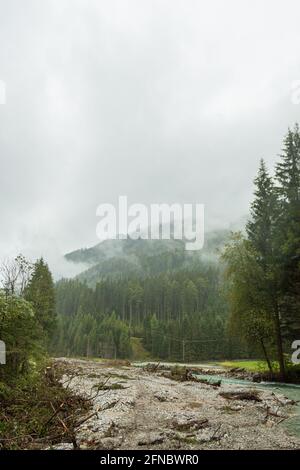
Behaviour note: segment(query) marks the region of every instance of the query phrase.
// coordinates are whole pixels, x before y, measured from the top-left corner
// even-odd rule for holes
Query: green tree
[[[254,181],[255,185],[254,200],[251,206],[251,218],[246,227],[248,238],[255,249],[259,257],[259,262],[266,271],[268,269],[268,265],[272,262],[272,241],[274,213],[276,201],[273,182],[267,171],[264,161],[261,159],[258,175]]]
[[[0,339],[5,342],[6,346],[7,362],[5,366],[0,368],[0,377],[7,379],[14,378],[20,374],[24,374],[28,369],[30,359],[38,358],[42,352],[42,348],[40,340],[41,334],[41,328],[37,321],[31,304],[23,299],[14,295],[9,295],[5,294],[0,291]]]
[[[231,329],[231,333],[235,334],[238,332],[243,335],[246,340],[252,342],[261,347],[262,352],[269,366],[272,371],[271,363],[267,349],[272,343],[274,327],[274,319],[271,314],[272,306],[267,290],[264,288],[265,282],[265,272],[260,263],[258,255],[252,244],[240,234],[235,234],[232,238],[231,242],[226,246],[222,257],[226,264],[225,274],[228,281],[227,290],[227,295],[229,302],[231,315],[230,319]]]
[[[53,334],[56,323],[55,296],[54,285],[51,273],[47,265],[42,258],[34,264],[33,272],[25,291],[25,299],[31,303],[35,312],[36,318],[42,327],[47,337],[49,337]]]
[[[280,284],[280,301],[279,305],[280,313],[284,323],[285,333],[288,337],[294,337],[300,334],[300,138],[299,127],[297,124],[292,132],[290,128],[284,141],[284,148],[276,168],[277,193],[279,202],[276,223],[276,235],[275,239],[277,254],[277,265]]]
[[[274,324],[277,353],[281,376],[284,378],[285,370],[283,343],[283,326],[279,308],[279,285],[277,261],[277,256],[274,239],[274,223],[278,209],[278,201],[272,180],[267,171],[264,161],[261,160],[257,178],[255,180],[255,185],[254,200],[251,206],[251,218],[246,227],[248,238],[257,255],[257,260],[263,271],[263,276],[261,277],[260,296],[265,299],[268,299],[267,305]]]

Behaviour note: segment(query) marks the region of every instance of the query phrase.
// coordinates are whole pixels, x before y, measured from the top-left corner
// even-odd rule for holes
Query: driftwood
[[[51,404],[51,406],[54,412],[53,413],[49,419],[44,423],[43,427],[44,429],[61,410],[63,407],[64,405],[65,407],[65,403],[64,400],[56,410],[55,410],[53,406],[52,402],[50,402]]]
[[[90,414],[86,417],[80,421],[75,424],[74,427],[75,428],[79,427],[80,426],[94,416],[98,416],[99,409]]]
[[[143,368],[144,371],[154,373],[158,371],[158,370],[165,369],[165,366],[161,367],[160,362],[156,363],[147,363]]]
[[[60,370],[52,367],[47,367],[37,385],[29,385],[25,391],[23,397],[10,400],[4,400],[1,407],[0,420],[7,421],[7,414],[12,413],[13,419],[18,420],[18,425],[15,429],[9,430],[0,436],[0,449],[4,450],[12,448],[33,449],[44,447],[46,445],[51,446],[60,443],[72,443],[74,449],[78,449],[79,446],[76,440],[75,429],[81,424],[83,413],[88,411],[91,407],[89,401],[73,394],[69,391],[63,390],[63,386],[59,379],[64,374],[60,374]],[[67,389],[74,375],[65,382]],[[36,408],[42,407],[43,413],[36,413]],[[36,426],[32,426],[31,422],[37,423]],[[25,432],[22,433],[23,424]],[[29,419],[29,425],[26,424]]]
[[[257,390],[251,390],[249,391],[235,391],[229,392],[231,391],[224,392],[220,392],[219,395],[226,399],[231,400],[247,400],[251,401],[260,402],[262,401]]]
[[[167,369],[163,369],[160,373],[160,375],[164,377],[175,381],[182,382],[190,380],[189,376],[189,372],[187,368],[183,367],[175,366]]]
[[[184,382],[189,381],[203,383],[215,387],[219,387],[221,384],[221,380],[212,380],[200,377],[195,374],[199,371],[196,369],[183,366],[166,366],[159,363],[155,364],[149,363],[143,367],[143,370],[153,373],[159,372],[161,376],[173,380],[180,382]]]
[[[278,417],[276,418],[281,418],[283,417],[280,413],[278,408],[274,410],[272,409],[268,406],[266,410],[267,414],[266,413],[267,418],[269,416]]]

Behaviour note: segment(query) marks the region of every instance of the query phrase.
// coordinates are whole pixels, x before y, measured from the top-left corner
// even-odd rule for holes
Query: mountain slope
[[[65,255],[66,260],[73,263],[85,263],[88,268],[76,277],[93,287],[102,277],[118,277],[129,276],[142,277],[152,275],[156,275],[163,272],[180,270],[181,269],[191,269],[200,262],[216,262],[218,256],[218,252],[226,242],[230,235],[230,230],[216,230],[206,234],[204,246],[202,250],[191,252],[185,250],[184,242],[180,240],[145,240],[141,239],[133,240],[129,238],[124,240],[106,240],[90,248],[82,249],[69,253]]]

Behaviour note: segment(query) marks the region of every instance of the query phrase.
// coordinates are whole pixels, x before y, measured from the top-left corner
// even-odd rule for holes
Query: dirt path
[[[77,434],[77,440],[81,448],[110,449],[277,449],[287,449],[300,448],[300,439],[290,435],[278,424],[294,411],[290,401],[269,391],[259,391],[259,402],[244,400],[228,400],[220,396],[219,392],[239,390],[236,385],[223,385],[219,388],[204,384],[191,382],[177,382],[163,376],[159,373],[150,373],[134,367],[119,366],[113,367],[100,362],[69,359],[59,359],[55,361],[66,370],[62,382],[77,394],[90,398],[95,414],[79,427]]]

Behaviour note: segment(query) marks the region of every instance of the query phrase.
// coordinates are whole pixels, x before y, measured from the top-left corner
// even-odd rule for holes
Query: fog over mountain
[[[228,228],[247,214],[253,188],[251,184],[262,156],[270,167],[276,161],[284,134],[299,118],[299,107],[291,99],[292,83],[300,78],[300,60],[298,46],[300,39],[299,19],[300,7],[298,0],[276,1],[221,1],[101,0],[13,0],[6,2],[0,0],[0,80],[6,84],[6,103],[0,105],[0,212],[1,218],[0,259],[21,252],[30,257],[45,256],[56,276],[77,274],[79,266],[63,261],[63,253],[96,244],[96,207],[103,202],[117,204],[119,195],[127,195],[129,203],[181,203],[196,202],[205,204],[206,229],[221,227]]]

